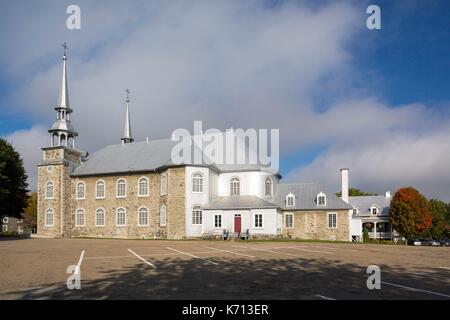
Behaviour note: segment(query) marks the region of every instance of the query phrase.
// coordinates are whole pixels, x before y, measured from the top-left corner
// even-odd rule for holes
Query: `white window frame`
[[[194,173],[193,173],[191,178],[192,184],[192,189],[191,187],[192,193],[204,193],[204,176],[202,172],[196,172]],[[201,182],[198,184],[196,184],[195,181],[198,180]],[[197,185],[199,189],[200,190],[195,190],[196,188]],[[201,177],[196,177],[196,176],[200,176]]]
[[[214,225],[214,229],[221,229],[223,225],[223,219],[222,214],[214,214],[214,219],[213,223]],[[216,223],[216,217],[220,217],[220,226],[217,226]]]
[[[19,234],[23,234],[24,228],[23,230],[23,226],[17,226],[18,235]]]
[[[379,214],[379,209],[376,205],[372,205],[369,209],[370,210],[370,214],[373,216],[375,216]],[[375,215],[373,212],[374,208],[376,212],[375,211]]]
[[[120,178],[116,180],[116,198],[126,198],[127,196],[127,183],[126,179],[122,178]],[[125,186],[124,189],[124,195],[119,195],[119,182],[122,181],[123,181]]]
[[[160,196],[162,196],[167,195],[168,183],[168,181],[167,174],[165,173],[161,175],[160,180]]]
[[[357,206],[353,206],[352,211],[352,215],[358,215],[359,213],[359,208]],[[356,214],[355,212],[356,209]]]
[[[265,196],[273,196],[273,179],[269,177],[266,177],[264,185],[264,192]],[[267,193],[267,188],[269,183],[270,185],[270,190],[268,195]]]
[[[121,207],[120,207],[116,209],[115,223],[116,227],[123,227],[127,226],[127,213],[125,208]],[[123,211],[124,215],[124,224],[118,224],[119,218],[118,220],[119,215],[119,211]]]
[[[328,212],[327,215],[327,228],[330,229],[337,229],[338,221],[338,216],[336,212]],[[330,216],[334,216],[333,215],[335,216],[335,224],[334,226],[330,226]]]
[[[291,193],[290,192],[287,196],[286,194],[286,207],[295,207],[295,195]],[[289,199],[293,199],[292,202],[291,206],[289,203]]]
[[[9,223],[9,219],[6,215],[4,218],[3,216],[3,223],[5,224]]]
[[[100,179],[101,180],[97,180],[95,186],[95,198],[98,199],[105,199],[106,195],[106,184],[104,180]],[[100,183],[104,184],[103,185],[103,196],[99,196],[98,193],[98,188]]]
[[[167,226],[167,208],[164,204],[160,206],[160,226],[163,227]],[[164,216],[163,214],[164,211]]]
[[[44,219],[45,219],[44,223],[46,227],[53,227],[55,222],[55,213],[54,209],[48,209],[45,211],[45,215]],[[51,218],[52,222],[51,224],[48,224],[48,214],[51,214],[52,220]]]
[[[284,224],[285,224],[285,228],[288,229],[293,229],[294,227],[294,214],[292,213],[285,213]],[[293,217],[292,218],[292,222],[291,226],[288,226],[287,223],[287,216]]]
[[[150,218],[149,209],[147,207],[143,206],[139,208],[138,207],[137,214],[138,226],[141,227],[147,227],[149,226],[149,222]],[[141,224],[141,210],[145,210],[146,214],[146,220],[147,222],[145,224]]]
[[[261,213],[255,213],[253,219],[253,223],[254,229],[263,229],[264,227],[264,215]],[[257,217],[259,217],[260,215],[260,220],[260,225],[261,226],[257,225]]]
[[[324,207],[327,205],[327,198],[325,193],[321,192],[316,196],[317,206]],[[324,203],[322,204],[320,204],[320,198],[323,198],[324,199]]]
[[[192,225],[202,225],[203,217],[203,213],[200,206],[198,205],[194,205],[192,208],[192,221],[191,219]],[[199,216],[196,216],[196,214],[199,214]]]
[[[138,197],[148,197],[150,192],[149,193],[150,185],[149,178],[144,176],[143,176],[138,179],[137,187],[138,191]],[[145,181],[146,183],[146,193],[141,193],[141,181]]]
[[[80,181],[76,183],[76,198],[77,200],[81,200],[85,199],[86,193],[86,184],[82,181]],[[82,185],[83,187],[83,195],[84,196],[80,197],[79,192],[79,186]]]
[[[3,226],[2,224],[2,232],[4,232],[4,233],[8,232],[8,225],[4,224]]]
[[[241,194],[241,179],[238,177],[232,177],[230,180],[229,184],[230,192],[230,196],[240,196]],[[237,186],[237,187],[235,186],[236,184]],[[238,191],[237,192],[237,193],[234,192]]]
[[[97,208],[95,212],[95,226],[98,227],[104,227],[106,223],[106,212],[104,208]],[[103,224],[98,224],[98,217],[99,211],[102,211],[103,217]]]
[[[82,227],[86,225],[86,219],[85,210],[81,208],[80,208],[76,210],[75,215],[75,226],[78,227]],[[80,213],[80,211],[83,217],[83,222],[81,225],[79,222],[78,217]]]
[[[45,185],[45,199],[54,199],[55,197],[55,192],[54,187],[55,185],[53,181],[47,181]],[[50,198],[48,195],[48,185],[51,184],[52,188],[52,194],[51,192],[52,196]]]

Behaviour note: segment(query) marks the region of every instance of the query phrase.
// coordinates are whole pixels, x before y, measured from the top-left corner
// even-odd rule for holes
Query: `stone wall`
[[[285,211],[283,214],[283,236],[287,238],[298,239],[328,240],[345,241],[349,241],[349,234],[350,230],[348,214],[348,210],[336,210],[334,211]],[[336,228],[328,228],[328,212],[337,213],[337,223]],[[293,228],[285,228],[285,220],[284,216],[286,213],[290,213],[294,214],[294,224]]]

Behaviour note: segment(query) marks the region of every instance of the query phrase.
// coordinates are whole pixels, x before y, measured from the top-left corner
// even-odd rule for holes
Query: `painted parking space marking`
[[[127,250],[134,255],[139,259],[145,263],[151,266],[156,269],[156,266],[151,263],[145,259],[140,256],[130,249]]]
[[[79,260],[76,267],[75,273],[78,274],[80,273],[80,270],[83,259],[84,258],[85,250],[82,250]]]
[[[301,258],[299,256],[294,254],[283,252],[279,252],[271,250],[259,248],[251,247],[245,247],[252,250],[262,251],[276,254],[278,254],[292,256],[297,258]]]
[[[308,252],[319,253],[331,254],[332,252],[327,251],[323,251],[317,250],[306,249],[302,247],[285,247],[288,249],[292,249],[302,251]]]
[[[177,252],[181,254],[189,256],[194,258],[199,259],[214,265],[218,265],[218,263],[211,261],[207,259],[202,258],[198,256],[196,256],[192,254],[184,252],[168,247],[166,248],[175,252]]]
[[[316,296],[322,299],[327,300],[337,300],[334,298],[332,298],[317,294],[314,296]]]
[[[441,267],[443,266],[439,267],[440,269],[449,270],[450,270],[450,267]]]
[[[237,252],[230,251],[216,248],[205,246],[203,246],[204,248],[220,251],[227,253],[228,253],[236,255],[244,256],[254,258],[256,258],[256,256],[254,256],[250,255]]]
[[[450,295],[445,294],[437,292],[421,289],[415,288],[397,284],[392,283],[383,281],[380,282],[383,284],[384,284],[409,290],[413,291],[426,293],[439,296],[450,298]]]

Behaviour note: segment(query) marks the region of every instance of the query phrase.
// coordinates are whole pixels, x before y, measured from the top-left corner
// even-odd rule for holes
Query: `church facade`
[[[276,238],[351,241],[351,206],[333,193],[325,191],[318,183],[283,183],[280,174],[256,165],[223,165],[215,164],[195,165],[191,163],[176,164],[171,161],[171,152],[177,142],[172,139],[149,140],[135,143],[132,137],[129,112],[129,98],[127,89],[125,127],[121,143],[108,146],[91,154],[76,149],[75,142],[78,135],[71,122],[72,110],[69,103],[67,76],[67,56],[65,47],[60,98],[56,107],[56,120],[49,130],[51,144],[43,149],[43,160],[38,166],[38,235],[45,237],[147,238],[180,239],[227,234],[239,237],[244,234],[250,238]]]

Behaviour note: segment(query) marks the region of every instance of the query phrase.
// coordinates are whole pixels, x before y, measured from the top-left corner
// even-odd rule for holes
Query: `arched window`
[[[203,183],[204,179],[203,178],[203,174],[199,172],[195,173],[194,173],[192,177],[192,191],[195,193],[202,193],[203,191]]]
[[[139,208],[138,213],[138,225],[141,226],[148,226],[149,224],[149,213],[147,208],[145,207],[141,207],[143,208]]]
[[[52,209],[47,209],[45,213],[45,226],[49,227],[54,226],[54,210]]]
[[[144,177],[141,177],[138,181],[138,196],[148,196],[149,194],[149,182],[148,178]]]
[[[232,178],[230,181],[230,194],[231,196],[235,196],[240,195],[240,179],[238,178]]]
[[[123,179],[118,179],[116,185],[116,197],[118,198],[122,198],[126,197],[126,181]]]
[[[201,225],[202,223],[202,211],[200,207],[201,206],[194,206],[192,210],[192,224],[195,225]]]
[[[103,208],[98,208],[96,211],[95,225],[99,227],[105,226],[105,212]]]
[[[273,192],[273,182],[271,178],[266,178],[265,181],[265,195],[268,196],[272,196]]]
[[[118,208],[116,211],[116,226],[126,226],[126,210],[123,208]]]
[[[105,182],[102,180],[100,180],[96,182],[96,197],[97,199],[101,199],[105,198]]]
[[[76,211],[76,215],[75,224],[77,226],[84,226],[85,224],[85,213],[83,209],[79,209]]]
[[[76,198],[79,199],[84,199],[85,197],[85,183],[83,182],[78,182],[76,186]]]
[[[294,207],[295,205],[295,196],[291,193],[289,193],[286,197],[286,203],[287,207]]]
[[[167,193],[167,178],[165,174],[163,174],[162,176],[161,174],[160,189],[160,195],[166,195]]]
[[[48,199],[53,199],[54,197],[54,183],[50,181],[46,183],[46,187],[45,198]]]
[[[320,192],[317,196],[316,198],[317,206],[326,206],[326,195],[322,192]]]
[[[166,226],[167,218],[166,211],[166,207],[165,205],[161,205],[160,210],[160,226]]]

